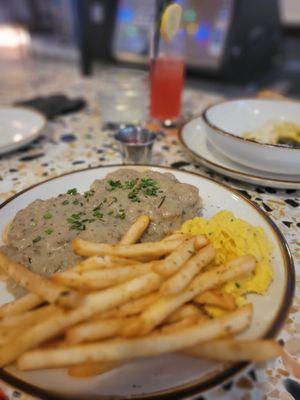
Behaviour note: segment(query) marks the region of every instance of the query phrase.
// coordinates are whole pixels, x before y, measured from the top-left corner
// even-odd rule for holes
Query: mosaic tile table
[[[83,111],[56,118],[50,122],[46,131],[41,137],[26,148],[0,158],[0,201],[3,201],[19,191],[35,183],[68,171],[95,166],[121,163],[121,158],[112,136],[112,130],[101,128],[101,114],[97,96],[110,79],[118,80],[118,76],[135,76],[135,71],[120,71],[115,68],[104,67],[91,78],[84,78],[79,75],[77,67],[66,64],[25,59],[18,61],[2,59],[0,63],[0,104],[10,104],[18,100],[40,95],[62,92],[72,97],[81,96],[85,98],[88,105]],[[256,366],[233,382],[207,393],[200,399],[239,399],[243,400],[270,399],[290,400],[295,399],[286,388],[289,379],[299,383],[300,377],[300,239],[300,193],[294,190],[275,190],[271,188],[256,187],[226,178],[213,173],[191,161],[181,148],[174,132],[167,132],[160,136],[155,146],[153,162],[178,168],[182,168],[203,174],[225,183],[239,190],[265,210],[282,231],[288,242],[293,254],[297,271],[297,286],[296,295],[290,315],[280,336],[285,343],[286,353],[282,359]],[[217,99],[214,95],[193,90],[187,90],[185,94],[185,115],[197,115],[209,103]],[[29,395],[0,382],[3,398],[32,399]]]

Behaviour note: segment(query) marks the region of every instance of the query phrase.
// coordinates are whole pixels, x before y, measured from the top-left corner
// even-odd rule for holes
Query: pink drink
[[[162,121],[167,120],[176,120],[180,116],[181,106],[181,98],[183,86],[184,70],[184,63],[183,59],[171,56],[159,56],[159,57],[151,61],[150,81],[151,91],[151,117]]]

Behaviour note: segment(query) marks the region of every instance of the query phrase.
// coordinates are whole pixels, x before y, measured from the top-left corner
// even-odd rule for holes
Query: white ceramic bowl
[[[206,125],[208,136],[208,140],[222,153],[234,161],[252,168],[275,173],[297,175],[300,171],[300,149],[294,149],[279,145],[264,144],[243,138],[245,133],[261,127],[269,121],[275,120],[293,122],[300,125],[300,102],[274,100],[252,99],[240,99],[222,102],[209,107],[203,112],[203,118]]]

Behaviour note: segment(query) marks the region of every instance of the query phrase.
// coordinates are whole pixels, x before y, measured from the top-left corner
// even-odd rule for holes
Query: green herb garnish
[[[240,284],[236,282],[235,283],[236,288],[240,289],[238,288],[240,288]]]
[[[81,215],[82,215],[82,212],[78,212],[80,213],[76,213],[72,214],[70,218],[69,219],[75,220],[79,220]]]
[[[116,215],[116,217],[122,219],[122,220],[125,219],[126,216],[125,211],[124,209],[119,209]]]
[[[85,219],[84,219],[80,222],[82,223],[86,223],[86,222],[90,223],[96,221],[95,219],[87,218]]]
[[[109,179],[108,184],[111,186],[105,189],[108,191],[112,191],[118,189],[127,190],[131,190],[128,194],[128,198],[133,202],[141,202],[140,195],[142,194],[145,196],[156,196],[162,192],[157,185],[156,181],[150,178],[144,178],[140,180],[137,178],[125,182],[123,185],[120,180],[114,181]]]
[[[103,218],[103,213],[98,209],[93,211],[93,216],[99,219]]]
[[[128,181],[125,182],[122,187],[124,188],[122,189],[133,189],[133,188],[136,184],[138,180],[138,178]]]
[[[68,200],[64,200],[62,203],[63,206],[64,204],[64,206],[69,204],[69,201]]]
[[[37,243],[38,242],[42,239],[40,235],[36,237],[32,240],[33,243]]]
[[[85,230],[85,226],[81,220],[80,222],[80,218],[82,214],[80,211],[79,213],[75,213],[71,215],[71,216],[67,218],[67,221],[70,225],[70,229],[81,230]]]
[[[79,230],[81,231],[86,229],[85,223],[84,225],[83,223],[79,221],[75,221],[70,225],[70,229],[73,230]]]
[[[108,180],[108,183],[110,187],[106,188],[107,191],[111,191],[115,190],[119,188],[122,188],[122,185],[120,180],[115,181],[111,180]]]
[[[76,188],[71,188],[73,189],[69,189],[67,192],[67,194],[74,195],[76,195],[78,193]]]
[[[112,210],[108,212],[108,215],[113,215],[113,211]]]
[[[128,198],[133,202],[138,202],[138,203],[140,202],[140,198],[138,196],[139,191],[138,190],[136,187],[135,189],[128,193]]]
[[[52,214],[50,212],[46,212],[43,217],[45,219],[51,219],[52,218]]]
[[[45,230],[45,232],[48,236],[49,235],[53,233],[53,229],[51,228],[49,228]]]
[[[94,195],[95,191],[92,189],[90,190],[89,190],[85,192],[84,193],[84,197],[86,198],[91,197]]]
[[[150,178],[144,178],[146,179],[141,179],[139,186],[143,191],[145,195],[150,196],[157,196],[159,188],[157,186],[157,182]]]
[[[77,199],[75,199],[72,203],[72,204],[77,205],[79,204],[79,200]]]

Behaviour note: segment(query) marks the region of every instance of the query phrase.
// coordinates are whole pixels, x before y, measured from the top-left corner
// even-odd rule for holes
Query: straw
[[[156,0],[156,6],[155,27],[154,35],[153,54],[153,58],[157,58],[159,53],[160,35],[160,31],[162,16],[164,10],[169,4],[173,2],[173,0]]]

